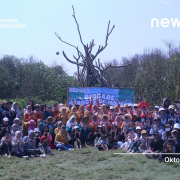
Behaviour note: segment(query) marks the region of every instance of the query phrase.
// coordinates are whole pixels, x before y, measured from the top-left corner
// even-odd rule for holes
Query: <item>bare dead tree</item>
[[[83,42],[82,37],[80,31],[79,25],[76,18],[75,13],[74,7],[72,5],[73,11],[73,15],[72,15],[76,23],[80,41],[84,49],[84,54],[79,50],[78,46],[73,45],[61,39],[61,37],[55,31],[55,35],[59,38],[59,40],[68,45],[71,46],[76,49],[77,53],[77,57],[73,55],[73,56],[75,60],[70,60],[66,55],[64,51],[62,52],[64,57],[66,58],[66,60],[73,64],[77,65],[77,71],[78,85],[83,87],[85,86],[89,87],[97,85],[104,87],[111,87],[111,84],[108,76],[105,71],[109,68],[119,68],[128,66],[131,64],[128,64],[120,66],[114,66],[110,65],[106,67],[103,67],[102,62],[101,64],[99,58],[97,63],[96,61],[94,65],[93,63],[97,56],[107,47],[108,43],[108,39],[110,35],[115,27],[115,24],[110,30],[110,20],[108,24],[106,37],[104,46],[99,45],[97,52],[93,55],[91,54],[92,50],[95,45],[94,42],[94,38],[88,45],[88,42],[86,46]]]

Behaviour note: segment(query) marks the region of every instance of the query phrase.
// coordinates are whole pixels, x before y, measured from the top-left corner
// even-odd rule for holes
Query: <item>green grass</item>
[[[137,155],[129,154],[114,155],[115,152],[121,152],[118,150],[111,150],[107,152],[103,151],[99,151],[95,148],[85,148],[81,150],[67,151],[54,151],[54,156],[47,155],[47,158],[31,158],[28,160],[21,158],[13,157],[9,158],[4,156],[0,157],[0,180],[9,179],[13,180],[18,179],[31,179],[35,180],[42,179],[59,179],[57,180],[65,179],[69,180],[74,179],[88,179],[86,180],[93,179],[97,180],[112,179],[133,180],[136,179],[140,180],[157,179],[163,180],[168,179],[180,179],[178,172],[180,165],[179,163],[160,163],[156,160],[150,160],[141,154]]]

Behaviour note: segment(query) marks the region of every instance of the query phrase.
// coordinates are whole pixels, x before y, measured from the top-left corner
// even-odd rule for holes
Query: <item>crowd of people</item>
[[[66,104],[60,104],[54,103],[53,106],[44,104],[34,104],[33,100],[29,100],[27,106],[24,110],[24,118],[22,118],[17,102],[5,101],[2,104],[0,110],[0,154],[10,157],[13,156],[29,158],[30,157],[46,157],[46,154],[53,155],[52,148],[60,151],[67,150],[81,149],[84,147],[94,147],[101,151],[106,151],[120,148],[120,149],[129,153],[142,153],[149,158],[157,159],[162,162],[165,157],[179,157],[178,153],[180,153],[180,102],[175,100],[172,106],[169,99],[165,98],[163,101],[162,106],[155,106],[153,111],[149,112],[149,104],[143,101],[143,98],[139,97],[136,104],[131,105],[127,104],[121,107],[118,101],[116,106],[112,106],[104,104],[100,105],[98,98],[96,104],[93,104],[93,98],[91,98],[91,103],[84,108],[84,105],[78,105],[72,100],[73,104],[69,104],[69,100]]]

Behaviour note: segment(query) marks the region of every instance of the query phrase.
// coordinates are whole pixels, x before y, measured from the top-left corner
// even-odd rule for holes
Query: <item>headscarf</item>
[[[69,120],[67,122],[66,126],[68,126],[70,128],[71,127],[73,131],[75,125],[76,126],[77,126],[76,117],[75,116],[71,116]],[[74,117],[74,122],[72,122],[72,120]],[[72,128],[71,126],[72,124]]]
[[[22,132],[21,131],[17,131],[16,130],[14,139],[17,140],[19,140],[17,138],[17,134],[21,133],[21,135],[20,140],[22,137]]]
[[[35,133],[33,132],[35,131],[31,130],[28,132],[28,138],[30,138],[30,135]]]
[[[97,115],[93,115],[92,118],[92,124],[97,125],[99,125],[99,120]],[[94,121],[93,117],[96,116],[96,121]]]
[[[97,107],[98,109],[97,105],[93,105],[91,109],[91,110],[94,115],[97,111]]]
[[[16,112],[18,116],[19,119],[21,119],[19,117],[21,117],[19,107],[17,106]],[[18,103],[16,102],[15,101],[12,105],[11,110],[14,111],[15,111],[14,105]]]
[[[28,133],[28,128],[25,126],[29,123],[28,122],[24,122],[22,125],[22,127],[23,135],[29,134]]]
[[[59,109],[64,106],[61,102],[59,105],[59,108],[57,109]]]
[[[31,105],[28,105],[26,108],[26,112],[27,114],[31,114],[32,112],[32,108]],[[30,111],[28,108],[28,107],[31,107]]]
[[[36,123],[32,118],[29,122],[28,120],[29,128],[30,130],[34,130],[36,127]],[[30,124],[32,121],[33,125]]]
[[[40,107],[38,111],[35,109],[34,113],[41,115],[43,112],[42,113],[41,109]]]
[[[67,144],[68,142],[67,135],[68,135],[67,131],[62,132],[64,131],[62,131],[62,126],[60,130],[61,131],[59,131],[61,135],[65,138],[66,142]]]
[[[20,121],[19,118],[15,118],[13,121],[14,125],[15,123],[15,121],[18,120],[19,122],[17,125],[19,126],[20,122]]]

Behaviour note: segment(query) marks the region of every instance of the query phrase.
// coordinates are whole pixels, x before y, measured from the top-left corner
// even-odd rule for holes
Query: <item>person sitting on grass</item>
[[[142,130],[141,134],[142,136],[142,138],[140,146],[138,148],[139,152],[142,153],[148,150],[149,148],[151,139],[148,137],[148,132],[146,130]]]
[[[69,120],[68,120],[66,125],[66,129],[70,136],[72,135],[73,131],[75,126],[77,126],[76,117],[77,116],[72,115]]]
[[[24,122],[22,125],[22,129],[23,137],[28,136],[29,123],[28,122]]]
[[[36,122],[32,119],[29,121],[28,122],[29,126],[28,131],[33,130],[36,128]]]
[[[11,140],[12,142],[11,133],[10,131],[6,131],[4,138],[3,136],[1,140],[0,147],[2,148],[3,152],[5,155],[5,156],[9,156],[10,158],[11,154],[11,150],[12,146]]]
[[[48,144],[48,140],[46,136],[42,136],[40,139],[39,146],[40,151],[44,154],[45,157],[47,152],[49,154],[52,155],[53,155],[53,154]]]
[[[15,132],[18,131],[18,125],[17,124],[13,124],[11,128],[11,132],[10,130],[11,134],[11,137],[14,138],[15,136]]]
[[[80,124],[78,126],[81,133],[80,139],[81,139],[82,144],[85,144],[85,140],[91,131],[91,127],[88,121],[90,119],[86,116],[83,116],[83,117]]]
[[[109,148],[113,149],[117,149],[118,147],[117,142],[119,141],[119,137],[120,135],[118,129],[116,125],[113,125],[111,130],[110,133],[109,144]]]
[[[22,137],[22,135],[21,131],[16,131],[15,136],[12,140],[12,156],[14,156],[21,157],[26,156],[28,155],[27,150],[26,152],[24,148],[25,144],[25,143]]]
[[[72,134],[72,138],[71,138],[74,143],[74,148],[75,146],[78,150],[80,148],[81,149],[82,148],[82,144],[80,139],[81,133],[79,130],[79,127],[78,126],[74,126],[74,129]]]
[[[175,143],[173,139],[174,138],[169,137],[167,141],[163,144],[163,149],[162,153],[170,153],[168,154],[160,154],[159,158],[158,156],[158,161],[160,162],[164,162],[164,160],[166,157],[170,157],[173,158],[174,157],[175,149],[175,144],[174,146]]]
[[[6,117],[4,117],[2,123],[2,125],[0,125],[0,139],[5,136],[6,131],[10,131],[9,119]]]
[[[97,143],[97,142],[99,138],[100,138],[103,133],[104,135],[104,131],[102,126],[100,125],[98,125],[96,129],[96,132],[94,134],[94,138],[93,136],[94,142],[95,148]]]
[[[36,143],[35,134],[33,130],[30,130],[28,134],[29,135],[24,137],[25,146],[25,150],[27,150],[29,156],[30,155],[32,157],[36,156],[34,157],[40,157],[39,152],[40,151],[36,151]]]
[[[92,133],[90,132],[86,138],[85,139],[85,145],[86,147],[90,147],[94,145],[94,138],[92,137],[94,137]]]
[[[59,129],[60,131],[62,124],[63,126],[63,122],[61,121],[59,121],[55,124],[57,124],[57,128],[54,130],[55,136],[59,133]]]
[[[98,146],[98,150],[101,150],[99,151],[103,150],[107,151],[110,149],[108,147],[109,143],[108,139],[106,135],[102,134],[100,138],[99,138],[97,143],[95,144],[97,148]]]
[[[161,139],[158,131],[154,131],[153,134],[154,140],[153,138],[150,144],[149,150],[147,151],[145,151],[145,153],[147,157],[147,158],[151,158],[156,159],[159,157],[159,153],[163,150],[163,147],[164,141]],[[146,154],[146,153],[150,153],[151,154]]]
[[[151,125],[150,134],[150,135],[154,135],[153,134],[154,131],[158,131],[160,136],[161,136],[163,131],[165,130],[163,130],[164,128],[162,126],[159,118],[158,118],[154,120],[154,124]]]
[[[64,125],[62,125],[60,130],[58,134],[56,135],[55,140],[56,148],[60,149],[59,150],[59,151],[66,150],[74,150],[73,147],[74,146],[70,144],[67,142],[71,140],[71,137],[70,137],[68,132],[66,130],[66,126]]]
[[[125,141],[127,134],[126,136],[127,132],[127,129],[125,125],[121,131],[120,129],[119,135],[119,139],[117,143],[117,144],[120,148],[124,148],[125,146]]]
[[[136,129],[135,137],[132,141],[129,146],[129,148],[128,152],[133,153],[137,151],[138,151],[138,147],[140,146],[142,137],[141,132],[141,127],[139,126],[137,126]]]
[[[126,138],[125,149],[124,147],[123,151],[127,151],[130,147],[131,143],[134,143],[135,141],[136,134],[135,133],[132,127],[131,126],[128,130],[127,139]]]

